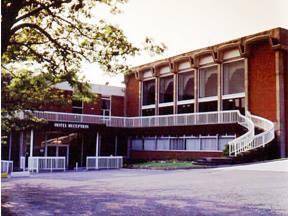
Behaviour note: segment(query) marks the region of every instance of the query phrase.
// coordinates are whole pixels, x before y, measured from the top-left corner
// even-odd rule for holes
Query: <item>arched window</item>
[[[217,96],[217,66],[211,66],[213,67],[201,68],[200,67],[199,74],[199,97],[206,97]]]
[[[184,100],[194,99],[194,73],[192,72],[186,72],[184,73],[179,73],[178,78],[178,99],[179,101]]]
[[[143,81],[143,88],[142,97],[143,99],[142,104],[144,105],[148,105],[155,104],[155,80],[150,80],[146,81]]]
[[[244,86],[244,61],[236,61],[238,62],[233,62],[224,64],[223,69],[223,81],[224,87],[223,91],[224,95],[230,94],[241,93],[245,91]]]
[[[160,77],[160,82],[159,101],[160,103],[173,102],[173,93],[174,87],[173,76],[167,76],[165,77]]]

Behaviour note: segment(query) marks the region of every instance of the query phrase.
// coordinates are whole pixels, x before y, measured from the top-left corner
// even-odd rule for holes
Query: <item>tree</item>
[[[155,45],[150,38],[146,38],[144,47],[137,47],[131,44],[121,29],[102,20],[97,21],[97,23],[92,24],[88,21],[93,17],[93,8],[99,4],[104,4],[110,9],[112,14],[119,13],[119,4],[126,3],[126,0],[3,0],[1,7],[2,18],[1,23],[1,27],[2,33],[1,37],[2,45],[1,49],[2,87],[2,109],[1,113],[2,123],[2,129],[8,130],[13,126],[19,125],[19,119],[17,116],[19,110],[36,109],[45,101],[55,100],[57,98],[62,102],[64,98],[62,92],[58,91],[57,94],[51,94],[51,90],[55,84],[66,81],[73,87],[80,97],[88,100],[93,96],[89,90],[89,86],[79,74],[79,70],[83,61],[93,62],[97,62],[104,71],[112,73],[127,73],[130,67],[125,62],[129,56],[134,56],[144,51],[150,51],[153,53],[162,53],[165,47],[163,44]],[[23,69],[24,64],[29,66]]]

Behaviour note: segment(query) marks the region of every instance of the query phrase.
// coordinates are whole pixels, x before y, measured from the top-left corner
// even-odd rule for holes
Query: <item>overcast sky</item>
[[[273,28],[278,27],[288,28],[288,0],[129,0],[127,4],[123,5],[123,13],[115,16],[98,9],[97,14],[103,18],[121,27],[132,42],[137,43],[144,41],[145,36],[150,36],[156,41],[163,42],[168,48],[166,52],[161,56],[157,56],[151,57],[147,55],[139,56],[131,60],[131,64],[134,66],[196,49],[227,41],[236,38]],[[104,75],[95,64],[84,64],[82,70],[88,80],[93,83],[103,84],[108,81],[110,85],[120,86],[123,79],[123,75],[113,76]]]

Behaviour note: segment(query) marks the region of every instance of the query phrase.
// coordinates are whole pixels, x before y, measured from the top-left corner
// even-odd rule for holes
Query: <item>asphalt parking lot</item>
[[[157,170],[136,170],[128,169],[81,172],[49,173],[42,173],[23,178],[12,178],[2,181],[2,210],[5,214],[18,215],[135,215],[235,215],[288,215],[288,171],[285,170],[288,160],[280,165],[269,163],[227,168],[184,170],[165,171]]]

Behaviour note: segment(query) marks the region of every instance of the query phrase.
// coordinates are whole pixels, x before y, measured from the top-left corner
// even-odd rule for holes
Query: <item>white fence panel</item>
[[[1,160],[1,173],[8,173],[8,174],[12,172],[13,170],[13,161],[3,160]]]

